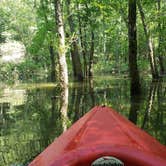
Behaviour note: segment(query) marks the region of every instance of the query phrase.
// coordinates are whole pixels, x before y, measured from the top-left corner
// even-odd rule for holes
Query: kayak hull
[[[58,138],[45,150],[31,162],[29,166],[75,166],[79,165],[84,166],[90,166],[93,161],[98,158],[104,156],[113,156],[118,158],[124,162],[126,166],[166,166],[166,146],[162,145],[156,140],[152,137],[137,127],[119,114],[111,108],[107,107],[96,106],[79,120],[71,127]]]

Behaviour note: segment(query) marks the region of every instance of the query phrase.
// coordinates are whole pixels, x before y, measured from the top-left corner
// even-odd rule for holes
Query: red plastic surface
[[[111,108],[105,107],[96,106],[90,111],[86,114],[69,129],[58,138],[50,145],[38,156],[28,165],[31,166],[90,166],[95,159],[106,155],[110,155],[118,158],[124,162],[126,166],[166,166],[166,146],[162,145],[152,137],[137,127],[119,114]]]

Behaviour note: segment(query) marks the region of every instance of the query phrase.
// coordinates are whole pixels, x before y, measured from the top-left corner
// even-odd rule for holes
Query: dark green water
[[[61,100],[58,88],[51,84],[20,84],[14,86],[0,85],[1,88],[0,93],[0,166],[21,166],[26,164],[42,151],[57,137],[63,132],[64,123],[60,116]],[[70,83],[69,92],[69,99],[68,112],[65,121],[65,125],[68,127],[81,117],[95,105],[107,105],[112,107],[132,121],[140,127],[144,129],[162,143],[166,145],[166,81],[162,81],[153,83],[147,80],[142,81],[142,96],[130,99],[130,85],[128,79],[120,79],[104,76],[106,77],[100,77],[94,78],[94,82],[81,84],[77,83]]]

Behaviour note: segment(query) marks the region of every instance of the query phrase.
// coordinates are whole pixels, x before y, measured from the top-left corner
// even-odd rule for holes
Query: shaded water
[[[162,81],[153,83],[149,81],[142,81],[142,96],[133,98],[130,98],[130,84],[128,79],[121,79],[109,77],[98,77],[90,82],[86,82],[82,84],[78,83],[71,83],[69,89],[69,98],[68,113],[66,118],[62,120],[60,117],[61,99],[58,88],[53,84],[22,84],[10,87],[8,86],[3,86],[0,91],[0,166],[16,166],[24,165],[30,161],[35,156],[45,149],[51,142],[63,132],[64,123],[68,127],[81,117],[95,105],[107,105],[112,107],[152,135],[162,143],[166,145],[166,81]]]

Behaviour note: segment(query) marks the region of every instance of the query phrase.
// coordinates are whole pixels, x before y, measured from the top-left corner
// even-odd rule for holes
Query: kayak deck
[[[110,155],[118,158],[124,162],[126,166],[166,166],[166,150],[165,146],[160,144],[159,142],[149,135],[137,127],[112,109],[108,107],[96,106],[79,120],[58,138],[50,145],[38,156],[31,162],[29,166],[78,166],[90,166],[93,161],[97,158],[103,156]]]

